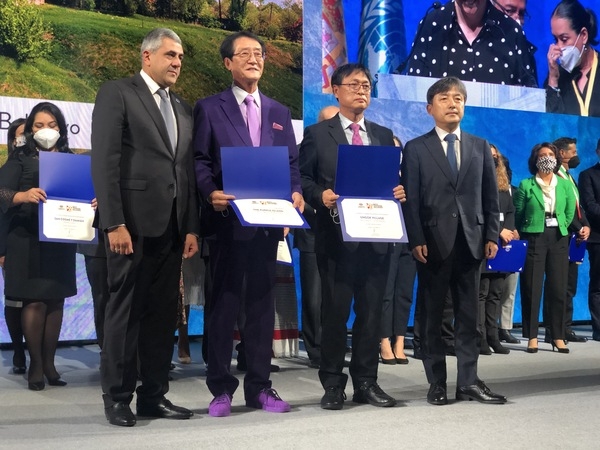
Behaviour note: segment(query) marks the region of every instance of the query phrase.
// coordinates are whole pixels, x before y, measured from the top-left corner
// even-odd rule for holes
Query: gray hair
[[[140,55],[143,62],[143,52],[148,51],[151,53],[155,53],[162,45],[163,39],[167,38],[173,40],[182,46],[182,42],[179,36],[173,31],[167,28],[157,28],[150,31],[145,37],[141,45]]]

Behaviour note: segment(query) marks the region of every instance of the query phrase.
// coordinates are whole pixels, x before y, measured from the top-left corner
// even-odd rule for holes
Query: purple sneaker
[[[262,409],[269,412],[282,413],[289,412],[291,408],[289,404],[281,399],[277,392],[273,389],[263,389],[254,400],[246,402],[246,406],[258,409]]]
[[[213,417],[223,417],[231,415],[231,406],[232,398],[228,393],[223,393],[212,400],[209,406],[208,410],[208,414]]]

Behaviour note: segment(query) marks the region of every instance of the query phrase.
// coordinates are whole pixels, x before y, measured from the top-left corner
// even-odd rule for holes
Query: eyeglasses
[[[497,2],[496,0],[492,0],[492,3],[505,14],[510,17],[516,21],[522,26],[531,18],[526,9],[517,8],[513,6],[505,7]]]
[[[266,59],[266,53],[257,51],[253,52],[252,52],[245,50],[237,53],[233,53],[232,56],[238,56],[242,59],[244,60],[248,60],[253,56],[258,61]]]
[[[370,94],[373,88],[371,84],[348,83],[343,83],[339,85],[342,86],[347,86],[352,93],[358,93],[362,89],[365,93]]]

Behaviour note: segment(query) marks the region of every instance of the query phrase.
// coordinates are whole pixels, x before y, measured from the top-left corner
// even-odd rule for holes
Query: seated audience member
[[[542,298],[542,287],[544,294],[544,303],[548,305],[548,324],[552,337],[552,349],[557,348],[560,353],[568,353],[569,349],[565,346],[565,310],[568,268],[568,246],[569,242],[567,229],[573,218],[575,207],[575,198],[571,184],[556,174],[560,163],[560,156],[554,144],[546,142],[534,145],[527,163],[532,177],[522,180],[518,190],[515,194],[515,223],[521,235],[528,243],[527,254],[521,278],[521,293],[523,324],[523,336],[529,339],[527,353],[537,353],[540,303]]]
[[[26,373],[26,360],[21,319],[22,302],[5,299],[5,304],[4,311],[7,328],[11,339],[13,351],[13,365],[12,372],[15,374],[22,374]],[[20,118],[12,122],[7,131],[7,150],[8,158],[11,158],[17,150],[25,144],[26,140],[24,135],[25,119]],[[10,221],[10,212],[0,214],[0,235],[3,236]],[[6,242],[3,238],[0,250],[0,265],[3,269],[6,250]],[[0,194],[3,198],[3,196],[11,193]]]
[[[427,14],[414,41],[406,73],[408,75],[439,78],[449,76],[454,76],[462,80],[480,82],[534,87],[538,86],[535,60],[533,54],[535,50],[527,40],[521,27],[491,4],[490,0],[453,0]]]
[[[579,188],[581,204],[587,215],[591,228],[591,232],[587,244],[587,248],[589,260],[589,274],[588,301],[591,318],[592,328],[592,338],[596,341],[600,341],[600,163],[596,163],[595,165],[581,172],[579,179]],[[596,149],[596,155],[600,159],[600,140],[599,138]]]
[[[577,152],[577,142],[576,138],[562,137],[553,142],[557,148],[562,162],[557,173],[557,175],[568,181],[572,188],[575,198],[575,207],[573,219],[568,229],[570,235],[575,235],[579,242],[584,242],[588,240],[590,233],[590,227],[585,212],[581,207],[579,199],[579,193],[577,185],[568,170],[573,169],[579,165],[579,158]],[[569,261],[568,272],[568,280],[566,294],[565,329],[565,338],[567,342],[586,342],[587,338],[578,335],[572,330],[573,308],[573,300],[577,292],[578,274],[579,262]],[[552,339],[551,333],[548,327],[546,327],[545,338],[545,342],[549,344]],[[543,310],[544,323],[548,323],[547,316],[547,305],[544,303]]]
[[[46,201],[46,193],[39,187],[39,152],[48,151],[71,153],[68,144],[67,127],[62,111],[52,103],[42,102],[34,107],[26,120],[24,130],[26,141],[25,145],[15,150],[0,173],[0,208],[9,217],[7,226],[0,238],[1,246],[6,248],[4,265],[5,273],[5,297],[9,300],[23,303],[22,326],[30,358],[30,365],[28,373],[28,386],[30,390],[39,391],[45,389],[45,378],[51,386],[66,386],[55,366],[54,360],[63,318],[64,298],[76,295],[75,262],[75,244],[70,244],[40,241],[38,230],[38,204]]]
[[[484,260],[479,289],[479,321],[481,337],[480,354],[490,355],[492,349],[495,353],[507,354],[511,351],[501,345],[498,335],[498,321],[500,313],[500,300],[505,283],[506,273],[493,272],[486,270]],[[505,246],[519,237],[514,225],[514,207],[512,198],[509,192],[510,186],[501,154],[495,145],[490,145],[496,168],[496,173],[499,196],[500,218],[500,245]]]
[[[599,53],[592,47],[598,44],[597,34],[598,30],[597,16],[591,9],[587,9],[577,0],[563,0],[556,7],[551,16],[551,30],[555,42],[550,45],[547,55],[549,74],[545,83],[546,89],[546,112],[600,117],[600,74],[597,73],[599,68]]]

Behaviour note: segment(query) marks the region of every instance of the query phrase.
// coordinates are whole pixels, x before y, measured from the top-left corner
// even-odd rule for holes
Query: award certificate
[[[243,199],[231,201],[233,207],[242,223],[250,226],[285,227],[303,227],[305,222],[302,217],[290,201],[279,199]]]
[[[388,199],[376,199],[342,198],[337,201],[343,236],[345,241],[382,242],[408,242],[407,236],[401,214],[400,206],[397,201]]]
[[[94,218],[95,212],[89,202],[82,202],[67,200],[47,199],[42,209],[43,219],[43,228],[41,231],[46,238],[51,239],[74,241],[86,241],[90,243],[95,239],[95,230],[92,226]]]

